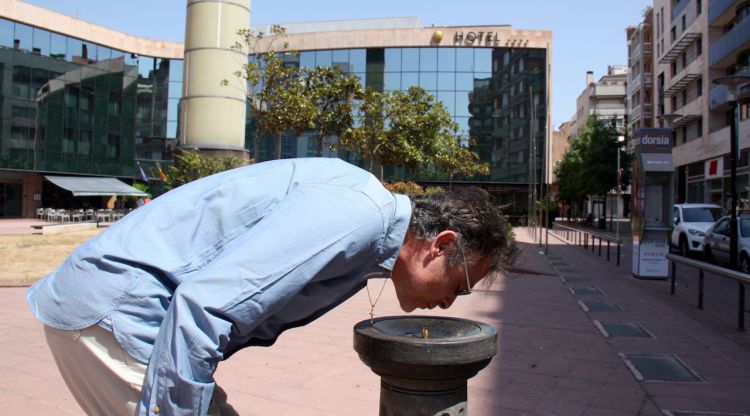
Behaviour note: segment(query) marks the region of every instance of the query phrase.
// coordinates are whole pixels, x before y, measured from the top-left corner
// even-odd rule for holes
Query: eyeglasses
[[[461,289],[457,290],[454,294],[456,296],[463,296],[468,295],[472,293],[468,270],[463,249],[459,244],[458,246],[459,250],[460,250],[464,266],[465,275],[466,279],[466,289]]]

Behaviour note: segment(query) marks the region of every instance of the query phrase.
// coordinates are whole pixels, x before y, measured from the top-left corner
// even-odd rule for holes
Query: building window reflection
[[[140,56],[5,19],[0,19],[0,76],[8,80],[1,84],[0,96],[10,102],[0,124],[0,168],[28,169],[65,172],[73,174],[90,174],[133,177],[135,173],[135,154],[140,153],[135,134],[143,134],[149,141],[146,157],[166,158],[168,139],[176,138],[177,110],[182,81],[182,61]]]

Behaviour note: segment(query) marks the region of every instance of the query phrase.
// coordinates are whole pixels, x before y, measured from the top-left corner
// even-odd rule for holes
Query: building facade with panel
[[[676,170],[675,203],[698,202],[716,203],[727,208],[731,205],[731,133],[732,115],[730,93],[725,85],[719,85],[715,80],[729,76],[750,76],[750,3],[740,0],[654,0],[652,12],[648,13],[639,27],[652,27],[653,31],[643,32],[642,43],[653,45],[654,75],[652,82],[652,119],[647,121],[645,113],[630,113],[639,116],[642,123],[631,127],[645,127],[649,121],[654,126],[669,127],[673,129],[674,146],[672,154]],[[739,86],[735,99],[740,103],[735,177],[739,199],[746,201],[750,198],[750,127],[748,105],[750,98],[746,84]],[[635,98],[631,95],[631,111],[637,110]],[[632,63],[637,59],[635,48],[630,50]],[[642,87],[646,87],[646,79],[641,79]],[[642,100],[642,106],[650,103],[646,100]],[[634,123],[638,117],[630,117]]]
[[[383,91],[406,91],[411,85],[423,88],[443,103],[458,124],[463,135],[474,143],[473,148],[490,167],[490,173],[469,178],[455,177],[454,182],[478,184],[495,193],[498,202],[509,205],[509,211],[525,212],[530,195],[539,199],[546,176],[546,161],[550,152],[551,123],[550,104],[551,32],[538,30],[521,30],[506,26],[453,27],[422,27],[416,18],[396,18],[286,25],[287,35],[284,41],[300,55],[286,57],[287,64],[306,67],[337,66],[347,73],[357,75],[364,86]],[[282,157],[301,157],[314,155],[314,144],[309,134],[298,137],[291,134],[283,139]],[[448,184],[448,174],[424,169],[418,173],[418,181],[424,184]],[[410,176],[405,169],[391,166],[385,168],[385,180],[409,180]],[[261,144],[260,160],[273,158],[274,140],[268,136]],[[330,150],[324,155],[344,158],[353,163],[360,163],[356,156]],[[247,148],[252,149],[253,122],[247,128]]]
[[[183,81],[183,45],[134,37],[17,1],[0,2],[1,117],[0,122],[0,217],[33,217],[36,208],[59,203],[44,174],[117,177],[127,182],[140,179],[139,164],[152,181],[158,181],[157,161],[165,168],[173,149],[179,146],[179,107]],[[326,22],[287,26],[289,47],[300,52],[287,64],[303,66],[332,65],[358,76],[363,85],[386,91],[403,90],[419,85],[442,101],[482,159],[492,167],[489,175],[471,178],[454,178],[459,182],[478,184],[498,195],[498,200],[524,211],[529,197],[542,189],[550,132],[551,31],[517,30],[507,26],[422,28],[414,18],[338,22]],[[313,155],[313,143],[304,132],[301,137],[284,136],[282,157],[304,157]],[[445,184],[448,176],[424,170],[417,179],[424,183]],[[261,141],[260,161],[273,158],[272,139]],[[397,167],[386,167],[386,179],[408,179],[405,171]],[[247,119],[246,147],[252,153],[255,122]],[[356,155],[328,152],[323,156],[343,158],[353,163],[360,163]],[[238,68],[227,68],[229,79]]]

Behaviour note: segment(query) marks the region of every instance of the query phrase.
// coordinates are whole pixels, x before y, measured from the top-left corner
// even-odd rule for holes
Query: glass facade
[[[124,177],[137,177],[136,160],[140,160],[147,172],[154,161],[166,159],[168,150],[174,147],[177,135],[177,109],[182,85],[182,61],[138,55],[0,18],[0,104],[2,111],[0,122],[0,169]]]
[[[19,198],[26,173],[56,173],[140,179],[138,163],[151,178],[158,178],[157,161],[165,169],[177,144],[179,104],[182,92],[183,60],[136,54],[6,19],[0,18],[0,182],[4,203],[0,205],[0,216],[20,216],[22,210]],[[484,184],[515,192],[529,184],[542,182],[547,118],[547,53],[546,49],[487,47],[405,47],[401,48],[367,48],[307,51],[285,57],[286,64],[299,67],[334,66],[358,77],[363,85],[382,91],[406,91],[413,86],[420,86],[441,101],[458,125],[464,138],[491,168],[490,174],[471,178],[454,177],[426,168],[419,171],[417,179],[422,182],[443,183],[449,180]],[[282,158],[315,156],[315,145],[311,131],[298,137],[289,132],[282,139]],[[275,158],[275,137],[261,137],[258,161]],[[386,166],[384,172],[386,180],[410,180],[412,174],[402,167]],[[325,146],[323,156],[341,158],[364,166],[358,155],[333,150]],[[247,116],[246,148],[253,154],[256,121]]]
[[[444,104],[467,138],[471,138],[482,161],[490,164],[490,175],[468,179],[473,182],[527,184],[542,177],[547,120],[546,61],[546,50],[527,48],[498,48],[442,47],[438,48],[379,48],[311,51],[301,52],[299,56],[285,58],[288,65],[311,67],[326,65],[338,66],[347,73],[358,76],[364,85],[383,91],[404,91],[413,86],[422,87]],[[289,133],[282,141],[282,158],[314,156],[313,144],[308,134],[298,138]],[[274,157],[274,139],[266,136],[261,143],[260,160],[267,160]],[[422,181],[446,181],[447,177],[435,172],[421,171],[418,178]],[[386,167],[386,179],[405,179],[409,177],[405,171],[394,167]],[[246,146],[252,151],[255,129],[253,120],[248,120]],[[326,156],[338,156],[357,163],[356,156],[330,153]]]

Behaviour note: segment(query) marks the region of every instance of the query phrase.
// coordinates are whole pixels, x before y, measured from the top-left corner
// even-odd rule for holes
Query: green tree
[[[462,145],[462,138],[455,130],[452,134],[445,134],[440,136],[437,152],[430,158],[432,163],[439,168],[449,174],[449,183],[452,183],[455,174],[462,173],[466,176],[471,177],[477,174],[485,175],[489,174],[489,165],[485,162],[479,162],[479,155],[475,152],[471,150],[471,141],[468,142],[466,147]]]
[[[281,156],[283,134],[290,130],[299,136],[303,130],[312,127],[312,119],[315,115],[315,108],[304,90],[304,86],[299,77],[300,71],[294,66],[287,66],[280,57],[276,55],[265,60],[263,67],[263,71],[265,75],[263,87],[258,94],[263,103],[262,107],[257,110],[258,116],[258,131],[265,131],[275,136],[275,158],[280,160]]]
[[[600,196],[604,197],[603,212],[606,212],[606,195],[617,186],[617,152],[619,132],[614,124],[614,120],[602,119],[595,115],[589,118],[581,131],[580,135],[571,140],[571,148],[564,156],[555,169],[560,190],[560,199],[567,202],[580,199],[585,195]],[[629,159],[627,155],[620,155],[626,166]]]
[[[313,69],[305,68],[301,74],[301,79],[304,86],[302,93],[311,102],[311,107],[305,116],[312,116],[309,120],[308,127],[313,130],[315,142],[315,155],[319,157],[322,153],[324,138],[332,136],[340,136],[353,127],[354,102],[362,97],[363,91],[359,78],[352,75],[347,75],[338,67],[319,66]]]
[[[452,119],[443,105],[422,89],[416,87],[405,93],[399,92],[391,93],[381,92],[368,88],[361,96],[356,107],[361,119],[357,127],[348,128],[342,135],[338,145],[346,150],[358,152],[369,164],[369,168],[372,173],[375,161],[382,166],[388,164],[409,166],[414,177],[417,167],[428,166],[444,171],[450,175],[451,180],[456,173],[462,173],[468,176],[490,173],[487,163],[478,163],[478,155],[470,149],[471,143],[458,134],[458,126]]]
[[[568,205],[576,202],[580,202],[586,195],[585,190],[583,171],[583,162],[581,157],[577,138],[571,138],[571,146],[554,168],[554,172],[556,177],[556,183],[559,189],[558,200]]]
[[[248,100],[250,107],[250,115],[258,120],[254,138],[254,159],[259,160],[260,141],[263,131],[276,137],[275,149],[276,159],[281,158],[281,144],[283,133],[290,130],[298,133],[309,127],[313,109],[303,91],[303,87],[300,81],[300,70],[294,65],[288,64],[286,58],[296,56],[296,52],[288,49],[288,44],[285,40],[286,36],[286,29],[278,25],[273,25],[267,38],[263,32],[242,29],[238,32],[243,41],[234,45],[235,49],[246,51],[250,54],[249,62],[234,74],[248,83]],[[225,80],[225,86],[230,83]]]
[[[389,163],[406,166],[412,172],[412,178],[416,179],[417,171],[420,165],[436,161],[436,157],[444,152],[447,144],[451,143],[450,138],[455,138],[455,133],[458,129],[458,125],[452,119],[445,106],[420,87],[410,87],[406,92],[394,91],[391,96],[387,114],[387,118],[390,126],[384,148],[384,154]]]
[[[233,156],[217,157],[206,156],[195,150],[182,150],[174,156],[174,163],[167,168],[165,188],[169,190],[198,179],[207,176],[223,171],[243,166],[253,162],[251,160],[247,160]]]
[[[385,157],[384,146],[387,139],[386,130],[386,116],[389,96],[387,92],[382,92],[368,87],[356,103],[356,108],[360,118],[358,126],[347,128],[341,135],[337,146],[349,151],[358,152],[363,159],[368,163],[368,169],[372,174],[376,161],[381,167],[381,180],[382,178],[382,167],[387,161]]]

